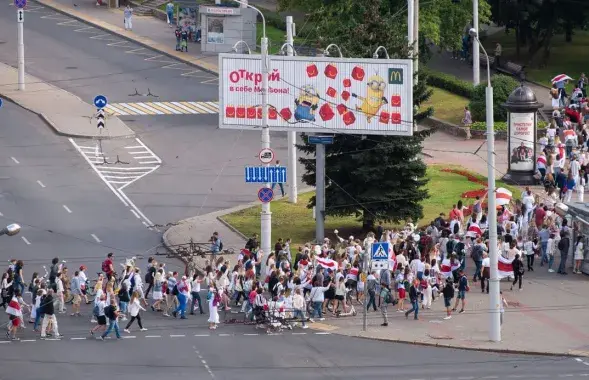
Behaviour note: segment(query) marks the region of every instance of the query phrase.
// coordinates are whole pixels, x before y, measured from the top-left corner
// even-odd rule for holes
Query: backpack
[[[115,319],[114,313],[114,309],[113,306],[110,305],[104,308],[104,313],[107,318],[113,320],[111,319]]]
[[[102,264],[102,271],[106,273],[110,271],[109,262],[108,264],[107,260],[104,260]]]
[[[559,250],[563,250],[564,248],[564,244],[563,239],[561,239],[558,244],[558,246],[557,246]]]
[[[454,239],[450,239],[446,244],[446,251],[448,254],[449,256],[454,250],[454,248],[456,244],[456,242]]]
[[[223,244],[222,240],[219,244],[219,251],[222,251],[223,249]]]
[[[180,294],[179,293],[178,289],[177,284],[175,285],[174,286],[172,290],[172,295],[176,296],[176,295]]]
[[[389,304],[393,302],[391,293],[388,289],[384,291],[384,300],[385,304]]]

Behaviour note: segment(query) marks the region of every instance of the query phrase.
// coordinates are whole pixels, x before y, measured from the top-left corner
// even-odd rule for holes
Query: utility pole
[[[289,131],[287,134],[288,156],[288,195],[290,203],[297,203],[298,197],[297,170],[297,152],[296,147],[297,135],[295,131]],[[286,47],[288,56],[293,56],[294,52],[293,46],[294,46],[295,25],[292,16],[286,16],[286,41],[287,45]]]
[[[473,38],[472,50],[473,68],[473,83],[475,86],[480,84],[480,69],[479,46],[479,29],[478,0],[473,0],[473,23],[472,28],[476,31],[477,38]]]
[[[370,273],[369,263],[369,259],[372,249],[372,243],[364,247],[363,267],[361,272],[367,277]],[[367,330],[367,307],[368,303],[367,290],[367,281],[365,281],[364,286],[365,292],[364,301],[362,305],[363,307],[363,331],[366,332]],[[411,1],[413,0],[408,0]]]
[[[325,144],[320,143],[315,145],[316,147],[316,195],[315,199],[316,207],[315,206],[316,214],[316,238],[317,244],[322,244],[324,237],[325,225],[324,227],[325,205]]]
[[[414,57],[415,57],[413,65],[414,70],[414,74],[418,72],[419,60],[419,0],[414,0],[415,4],[414,5],[414,21],[413,26],[414,32],[413,30],[414,38]],[[418,81],[417,75],[415,75],[414,80],[414,84],[417,85]]]
[[[20,6],[17,10],[18,43],[17,48],[18,74],[18,90],[23,91],[25,90],[25,68],[24,45],[24,11]]]

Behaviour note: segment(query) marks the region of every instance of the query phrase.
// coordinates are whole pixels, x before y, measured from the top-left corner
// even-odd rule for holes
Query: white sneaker
[[[323,318],[319,318],[319,321],[323,321],[326,319],[322,317]]]
[[[549,274],[550,273],[554,273],[555,271],[552,269],[548,269]]]
[[[450,315],[448,316],[447,316],[442,319],[447,320],[448,320],[452,318],[452,316]]]
[[[122,317],[121,320],[122,321],[126,321],[129,320],[125,317]]]
[[[147,331],[147,329],[145,328],[141,328],[140,331]]]
[[[309,322],[314,323],[315,323],[314,319],[310,318],[309,317]]]
[[[308,329],[308,327],[309,326],[305,325],[300,328],[304,329]]]
[[[93,318],[92,318],[90,322],[91,323],[97,323],[97,320]]]
[[[124,329],[124,332],[129,333],[130,333],[130,330],[126,329]]]

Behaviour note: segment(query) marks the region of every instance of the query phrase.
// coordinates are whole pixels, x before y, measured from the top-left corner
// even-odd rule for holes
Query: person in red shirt
[[[113,253],[109,253],[104,261],[102,265],[102,269],[103,271],[106,275],[109,281],[111,279],[114,274],[114,266],[113,262],[114,258],[114,254]]]
[[[542,203],[536,208],[535,213],[535,222],[537,227],[538,225],[538,228],[541,228],[544,223],[544,220],[546,216],[547,206],[543,205],[543,203]]]
[[[451,220],[458,219],[456,220],[460,219],[460,212],[455,204],[449,214],[449,219]]]

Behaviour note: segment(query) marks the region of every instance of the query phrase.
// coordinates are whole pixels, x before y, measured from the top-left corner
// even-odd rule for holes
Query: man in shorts
[[[76,271],[73,277],[70,282],[70,290],[73,297],[73,303],[71,316],[81,316],[80,310],[80,306],[82,298],[82,280],[79,275],[79,271]]]

